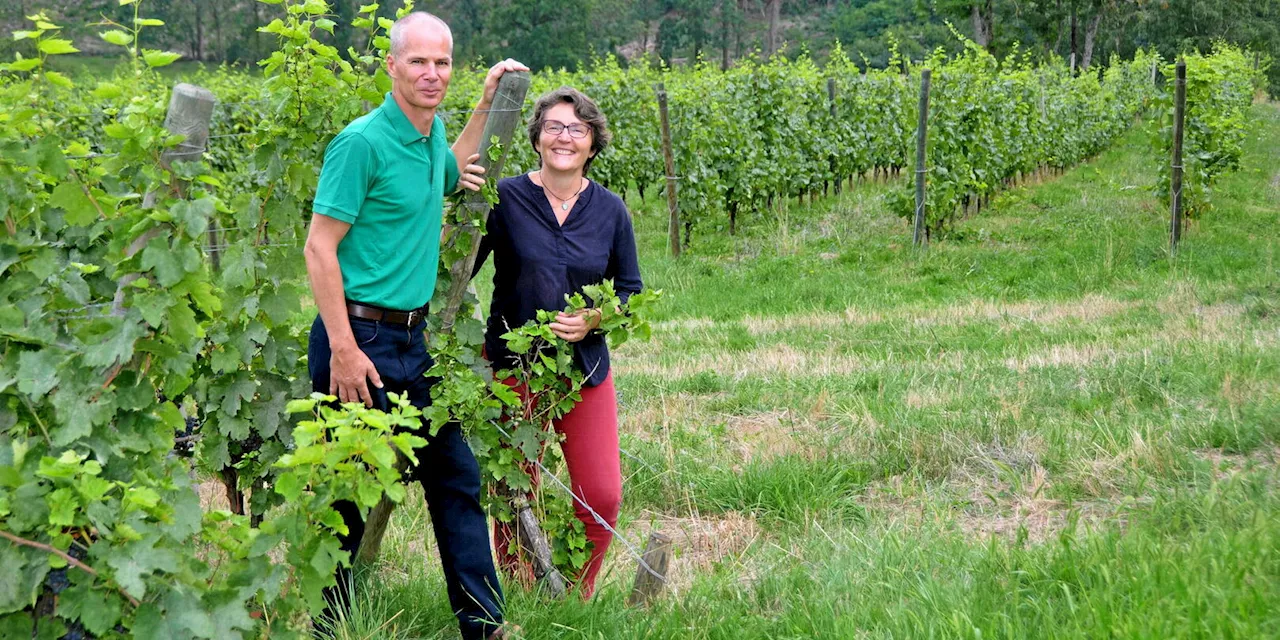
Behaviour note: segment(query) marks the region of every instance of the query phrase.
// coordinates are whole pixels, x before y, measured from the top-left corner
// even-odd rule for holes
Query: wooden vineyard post
[[[516,130],[522,122],[521,109],[530,84],[531,77],[528,72],[508,72],[503,74],[484,128],[478,150],[480,157],[477,164],[484,167],[489,180],[497,180],[501,173]],[[450,266],[451,284],[442,314],[442,328],[451,331],[466,290],[470,283],[471,275],[479,250],[481,239],[480,233],[470,233],[471,248],[468,256]],[[483,194],[477,191],[468,191],[462,206],[477,212],[486,219],[490,207]],[[503,151],[491,164],[488,158],[491,139],[496,136]]]
[[[1039,97],[1039,111],[1042,123],[1047,123],[1048,119],[1047,115],[1046,94],[1046,80],[1043,72],[1039,72],[1039,79],[1040,90]]]
[[[519,545],[530,555],[534,576],[550,596],[557,599],[562,598],[568,590],[567,581],[554,566],[550,544],[537,519],[526,497],[512,492],[508,492],[515,516],[515,524]]]
[[[174,87],[164,122],[164,126],[169,133],[185,135],[186,139],[176,147],[163,152],[160,159],[162,167],[168,170],[173,161],[196,158],[203,154],[209,135],[209,129],[216,98],[208,89],[185,83],[180,83]],[[124,314],[124,288],[138,278],[137,274],[122,277],[117,283],[117,289],[112,305],[112,315],[120,316]],[[131,257],[143,249],[147,243],[161,231],[161,227],[155,227],[134,240],[125,250],[125,257]],[[208,233],[211,255],[215,272],[219,267],[215,226],[211,225]],[[158,193],[153,190],[144,195],[143,208],[152,208]],[[171,187],[181,192],[185,187],[175,179]]]
[[[1186,91],[1186,66],[1184,60],[1179,60],[1176,67],[1173,134],[1174,136],[1171,163],[1171,211],[1170,234],[1170,252],[1172,258],[1176,253],[1181,234],[1182,224],[1183,143]]]
[[[913,241],[914,246],[922,246],[925,240],[926,156],[929,95],[931,80],[931,70],[927,68],[922,70],[917,137],[916,162],[916,184]]]
[[[662,592],[666,585],[666,579],[672,548],[672,541],[670,537],[656,531],[651,533],[642,558],[642,562],[638,566],[632,592],[628,601],[630,605],[645,605]]]
[[[836,92],[836,82],[834,77],[827,79],[827,88],[830,114],[833,124],[837,117]],[[831,165],[832,179],[834,182],[834,193],[838,196],[841,192],[842,177],[836,173],[837,163],[834,155],[831,160]]]
[[[664,84],[659,82],[656,90],[660,114],[662,141],[666,179],[666,186],[669,215],[669,240],[671,255],[678,258],[680,254],[680,220],[678,208],[677,188],[670,128],[667,95]]]
[[[530,75],[526,72],[507,72],[501,77],[489,116],[484,127],[478,152],[480,157],[476,164],[485,167],[487,180],[497,180],[501,175],[502,167],[516,129],[521,121],[521,109],[530,84]],[[452,278],[441,316],[443,330],[451,330],[468,285],[481,240],[480,234],[461,227],[454,232],[468,234],[458,238],[457,242],[470,242],[470,255],[449,266]],[[395,504],[384,495],[381,501],[371,509],[366,520],[365,529],[356,558],[357,563],[370,563],[376,560]],[[489,206],[480,192],[469,192],[461,205],[481,212],[481,216],[487,216]],[[504,152],[490,163],[488,151],[491,139],[496,136]],[[407,461],[402,455],[397,462],[397,468],[402,471],[407,467]]]

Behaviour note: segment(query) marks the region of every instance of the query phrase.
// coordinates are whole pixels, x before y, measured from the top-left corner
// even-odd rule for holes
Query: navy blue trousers
[[[415,452],[419,462],[409,473],[421,483],[440,553],[449,599],[464,639],[483,638],[502,622],[502,596],[491,553],[486,516],[480,502],[480,469],[457,424],[450,424],[428,439],[428,444]],[[429,390],[433,381],[423,376],[433,363],[426,349],[422,325],[412,328],[350,317],[355,340],[377,369],[385,388],[377,389],[369,382],[375,408],[387,410],[387,392],[406,394],[414,406],[424,408],[430,404]],[[310,377],[314,391],[329,394],[331,353],[328,335],[319,316],[311,328],[308,355]],[[334,505],[350,531],[347,536],[340,536],[341,547],[355,557],[365,528],[355,503],[339,502]],[[350,570],[339,571],[337,597],[330,601],[345,609],[350,582]]]

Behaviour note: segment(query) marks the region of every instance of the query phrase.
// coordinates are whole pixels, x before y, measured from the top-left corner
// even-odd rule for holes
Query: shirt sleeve
[[[444,187],[443,195],[447,196],[456,190],[460,176],[457,164],[456,157],[451,149],[446,148],[445,162]]]
[[[355,222],[368,192],[371,178],[376,174],[377,158],[371,145],[360,134],[349,134],[344,131],[334,138],[326,149],[313,207],[314,212],[350,224]]]
[[[615,290],[620,300],[625,304],[632,294],[641,292],[643,286],[638,261],[638,257],[631,218],[625,207],[621,205],[619,213],[621,219],[615,231],[610,257],[609,270],[614,279]]]
[[[496,225],[500,224],[501,216],[500,212],[504,201],[500,200],[496,205],[491,208],[486,224],[487,233],[482,236],[477,255],[470,278],[473,279],[477,275],[492,252],[494,241],[494,234]]]

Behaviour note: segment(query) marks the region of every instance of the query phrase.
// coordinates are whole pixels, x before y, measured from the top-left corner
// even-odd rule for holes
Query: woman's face
[[[542,159],[542,165],[544,170],[582,174],[585,164],[592,154],[591,149],[593,140],[591,127],[579,119],[575,113],[574,106],[568,103],[559,103],[546,111],[543,120],[543,128],[539,137],[538,151]],[[561,129],[555,134],[547,132],[548,126]],[[580,133],[585,130],[585,134],[582,138],[574,137],[575,132]]]

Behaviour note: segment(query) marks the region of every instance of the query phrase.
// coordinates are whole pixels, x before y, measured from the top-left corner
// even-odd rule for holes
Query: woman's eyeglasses
[[[567,125],[558,121],[550,120],[544,121],[543,128],[544,133],[555,136],[559,136],[566,129],[571,137],[577,139],[584,139],[590,132],[590,126],[580,123],[575,123]]]

